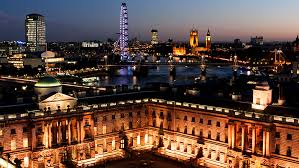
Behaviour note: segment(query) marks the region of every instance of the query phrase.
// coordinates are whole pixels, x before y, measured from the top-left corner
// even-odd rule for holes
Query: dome
[[[45,77],[41,77],[37,83],[36,82],[35,87],[54,87],[61,86],[61,84],[58,80],[51,76],[43,76]]]
[[[42,53],[41,56],[43,58],[51,58],[55,57],[55,53],[51,51],[46,51]]]

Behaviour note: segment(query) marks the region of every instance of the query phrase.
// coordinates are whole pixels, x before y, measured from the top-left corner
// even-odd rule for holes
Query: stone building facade
[[[159,154],[175,159],[190,161],[190,157],[195,163],[211,167],[249,167],[253,168],[266,167],[283,167],[288,168],[299,167],[299,141],[298,118],[266,114],[262,112],[244,112],[231,109],[184,102],[178,102],[161,99],[148,98],[137,100],[126,100],[115,102],[96,104],[86,106],[80,105],[73,109],[46,111],[39,110],[26,113],[0,115],[0,142],[3,149],[2,157],[9,153],[11,161],[17,158],[22,159],[22,167],[63,167],[64,160],[73,160],[78,167],[91,165],[109,159],[115,159],[124,157],[126,147],[135,150],[139,150],[155,148]]]

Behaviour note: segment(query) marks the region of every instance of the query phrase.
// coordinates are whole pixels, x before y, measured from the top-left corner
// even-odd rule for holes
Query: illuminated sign
[[[87,48],[95,48],[99,47],[99,44],[94,42],[82,42],[82,47]]]

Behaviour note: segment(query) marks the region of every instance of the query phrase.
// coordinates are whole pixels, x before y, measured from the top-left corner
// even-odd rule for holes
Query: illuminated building
[[[196,29],[192,29],[190,33],[190,37],[189,41],[190,39],[190,44],[191,48],[195,48],[198,47],[199,42],[198,39],[198,31]]]
[[[26,56],[26,54],[14,54],[11,56],[6,58],[8,58],[8,63],[12,64],[13,66],[19,69],[22,68],[24,68],[24,59]]]
[[[61,93],[61,83],[52,77],[47,76],[40,79],[35,85],[36,92],[39,97],[36,108],[32,105],[28,106],[10,106],[0,107],[0,111],[6,111],[0,115],[0,144],[3,148],[3,156],[9,153],[11,161],[18,157],[22,162],[22,167],[65,167],[62,163],[66,160],[73,160],[79,168],[110,160],[122,159],[128,149],[137,150],[154,149],[159,155],[186,162],[192,160],[194,164],[210,167],[250,167],[254,168],[273,167],[299,167],[298,156],[299,156],[298,139],[299,132],[298,127],[299,112],[291,108],[265,104],[265,110],[250,109],[251,104],[242,102],[223,102],[222,106],[214,106],[220,102],[211,102],[207,104],[202,104],[196,99],[185,101],[177,101],[173,99],[149,97],[145,94],[135,95],[131,97],[117,95],[110,100],[103,98],[77,99]],[[267,83],[260,83],[257,90],[268,90]],[[262,100],[252,104],[262,104]]]
[[[159,43],[158,32],[158,30],[153,29],[151,32],[151,44],[154,45]]]
[[[124,60],[123,61],[128,59],[128,14],[127,7],[126,3],[122,3],[120,11],[120,25],[119,40],[119,44],[120,50],[121,60]]]
[[[27,46],[29,50],[30,51],[34,52],[39,51],[45,51],[46,49],[46,29],[44,16],[37,14],[30,14],[26,16],[25,25],[25,34]]]
[[[206,50],[210,50],[211,48],[211,37],[209,29],[205,38],[205,44]]]
[[[186,48],[184,47],[178,47],[174,46],[173,49],[173,55],[176,56],[181,56],[186,55]]]

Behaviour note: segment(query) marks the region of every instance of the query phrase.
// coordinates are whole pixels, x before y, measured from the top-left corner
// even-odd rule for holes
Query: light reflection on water
[[[131,67],[122,68],[116,71],[115,75],[108,76],[104,77],[100,77],[99,81],[94,84],[100,86],[123,85],[129,85],[129,86],[137,84],[142,85],[142,86],[150,82],[161,82],[165,83],[184,84],[190,84],[194,83],[194,79],[200,76],[200,68],[195,66],[188,66],[186,67],[182,66],[176,67],[176,74],[175,78],[169,75],[169,66],[160,66],[156,68],[149,69],[148,75],[139,77],[133,76],[133,71]],[[225,66],[221,67],[213,66],[209,66],[206,71],[207,77],[230,78],[232,75],[232,70],[231,66]]]

